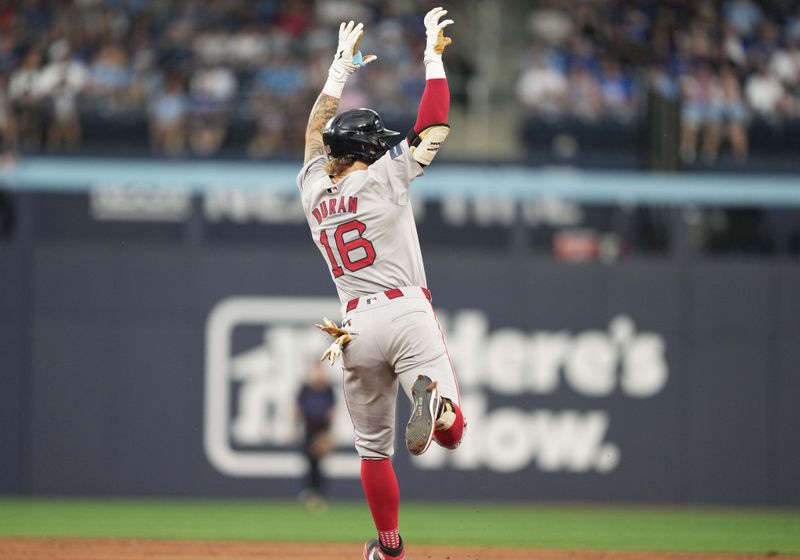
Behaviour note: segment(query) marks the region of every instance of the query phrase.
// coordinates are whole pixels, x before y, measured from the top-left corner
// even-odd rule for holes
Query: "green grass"
[[[498,505],[483,504],[439,505],[407,503],[401,509],[401,530],[407,541],[422,544],[452,544],[573,549],[755,553],[773,551],[785,554],[800,554],[800,511],[745,510],[741,509],[714,510],[671,508]],[[295,503],[239,501],[86,500],[0,499],[0,536],[258,540],[337,542],[360,542],[374,532],[366,506],[361,504],[337,503],[324,513],[311,514]]]

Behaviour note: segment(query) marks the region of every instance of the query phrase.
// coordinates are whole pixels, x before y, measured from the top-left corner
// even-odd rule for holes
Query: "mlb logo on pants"
[[[379,300],[378,299],[377,297],[370,297],[366,298],[366,303],[367,305],[375,303]]]

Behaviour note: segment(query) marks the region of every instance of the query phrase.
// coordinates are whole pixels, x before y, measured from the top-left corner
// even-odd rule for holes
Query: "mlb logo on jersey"
[[[368,297],[367,299],[366,297],[365,303],[368,305],[375,303],[379,300],[378,299],[377,297]]]
[[[401,155],[402,153],[402,147],[399,143],[390,149],[390,155],[391,159],[395,159]]]

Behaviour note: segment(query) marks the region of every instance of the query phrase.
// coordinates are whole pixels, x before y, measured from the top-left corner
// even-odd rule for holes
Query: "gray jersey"
[[[403,140],[365,170],[351,172],[334,185],[324,169],[326,157],[322,156],[310,160],[298,174],[297,183],[313,239],[325,259],[343,305],[354,298],[405,286],[427,286],[415,222],[409,199],[409,190],[412,180],[423,173],[423,167],[412,158],[407,140]]]

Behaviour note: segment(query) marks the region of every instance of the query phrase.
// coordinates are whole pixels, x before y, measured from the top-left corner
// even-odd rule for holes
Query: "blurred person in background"
[[[297,397],[298,414],[304,429],[303,451],[309,468],[306,488],[301,493],[299,497],[309,509],[316,510],[324,508],[326,496],[324,477],[320,465],[321,460],[334,449],[334,442],[331,433],[331,428],[335,410],[335,397],[326,369],[321,363],[314,361],[310,367],[308,378],[301,387]]]
[[[736,159],[741,162],[746,160],[748,155],[748,147],[747,124],[749,117],[740,82],[733,68],[729,64],[722,67],[719,79],[722,99],[721,111],[725,129],[724,133],[730,142],[732,151]]]
[[[771,72],[777,76],[787,88],[791,88],[800,81],[800,39],[796,39],[784,46],[781,46],[771,54],[769,61],[769,65]]]
[[[756,29],[762,18],[762,14],[761,10],[757,4],[751,0],[727,0],[723,6],[723,14],[725,19],[736,31],[740,35],[744,37],[748,37],[752,35]]]
[[[749,104],[757,116],[769,123],[775,123],[788,109],[789,101],[784,87],[779,78],[771,72],[767,64],[761,64],[756,73],[750,75],[745,86],[746,97]]]
[[[6,81],[4,76],[0,74],[0,166],[4,166],[12,161],[17,151],[17,136],[16,121],[9,98],[7,94]]]
[[[111,117],[124,111],[128,106],[129,99],[128,95],[132,79],[132,74],[127,53],[119,44],[110,42],[101,46],[95,55],[89,67],[89,82],[87,88],[87,93],[91,100],[93,110],[107,117]]]
[[[800,40],[800,4],[794,7],[794,11],[788,19],[787,17],[786,26],[786,36],[787,40],[794,41]]]
[[[150,101],[149,113],[150,117],[151,148],[154,152],[172,156],[178,156],[184,153],[186,142],[186,107],[185,88],[183,79],[180,75],[174,74],[167,77],[163,88],[156,92]]]
[[[41,63],[42,57],[38,50],[32,49],[27,52],[20,67],[11,73],[8,85],[8,96],[16,125],[18,142],[21,149],[26,150],[38,150],[41,144],[42,134],[42,90],[40,80]]]
[[[708,63],[701,63],[689,74],[683,77],[681,84],[682,97],[680,154],[684,164],[692,164],[696,161],[699,139],[701,133],[703,138],[703,161],[708,164],[715,161],[719,149],[721,129],[721,92],[717,78],[713,73],[711,67]]]
[[[195,154],[207,156],[218,152],[226,135],[230,120],[230,114],[233,109],[232,104],[237,92],[237,82],[235,74],[228,68],[222,65],[204,65],[195,70],[190,82],[189,107],[189,140],[192,150]]]
[[[253,111],[256,116],[256,132],[249,142],[247,149],[249,157],[258,158],[275,154],[280,152],[285,144],[284,134],[289,127],[288,116],[285,111],[280,110],[278,104],[269,91],[259,91],[252,101]]]
[[[613,118],[622,122],[628,122],[632,120],[636,109],[635,105],[634,84],[632,79],[623,72],[621,64],[617,60],[610,58],[605,58],[601,64],[600,86],[604,107],[607,114]]]
[[[747,52],[743,41],[741,37],[736,31],[734,27],[729,24],[723,24],[722,29],[723,36],[721,46],[722,54],[728,61],[732,63],[738,68],[744,68],[747,64]]]
[[[41,93],[45,100],[48,115],[47,146],[49,150],[57,151],[59,150],[74,151],[78,149],[81,139],[81,125],[79,111],[80,98],[88,82],[89,74],[85,64],[79,59],[71,57],[71,49],[67,40],[59,40],[52,44],[48,51],[50,62],[41,70],[40,81]]]
[[[78,97],[79,93],[68,81],[66,77],[62,77],[52,88],[48,93],[49,109],[49,124],[47,134],[47,146],[50,151],[66,151],[73,152],[77,150],[80,144],[82,132],[78,111]]]
[[[596,122],[602,114],[604,105],[603,92],[598,81],[592,72],[582,63],[573,63],[568,74],[569,88],[569,108],[573,117],[586,122]]]
[[[530,114],[549,119],[558,119],[564,112],[567,104],[569,93],[569,84],[565,76],[553,66],[544,53],[536,51],[532,56],[529,63],[520,76],[517,86],[517,97]]]
[[[268,92],[281,102],[286,102],[294,96],[299,95],[306,85],[306,77],[303,66],[288,53],[280,53],[274,55],[270,60],[269,64],[264,65],[256,74],[254,78],[254,89]]]

